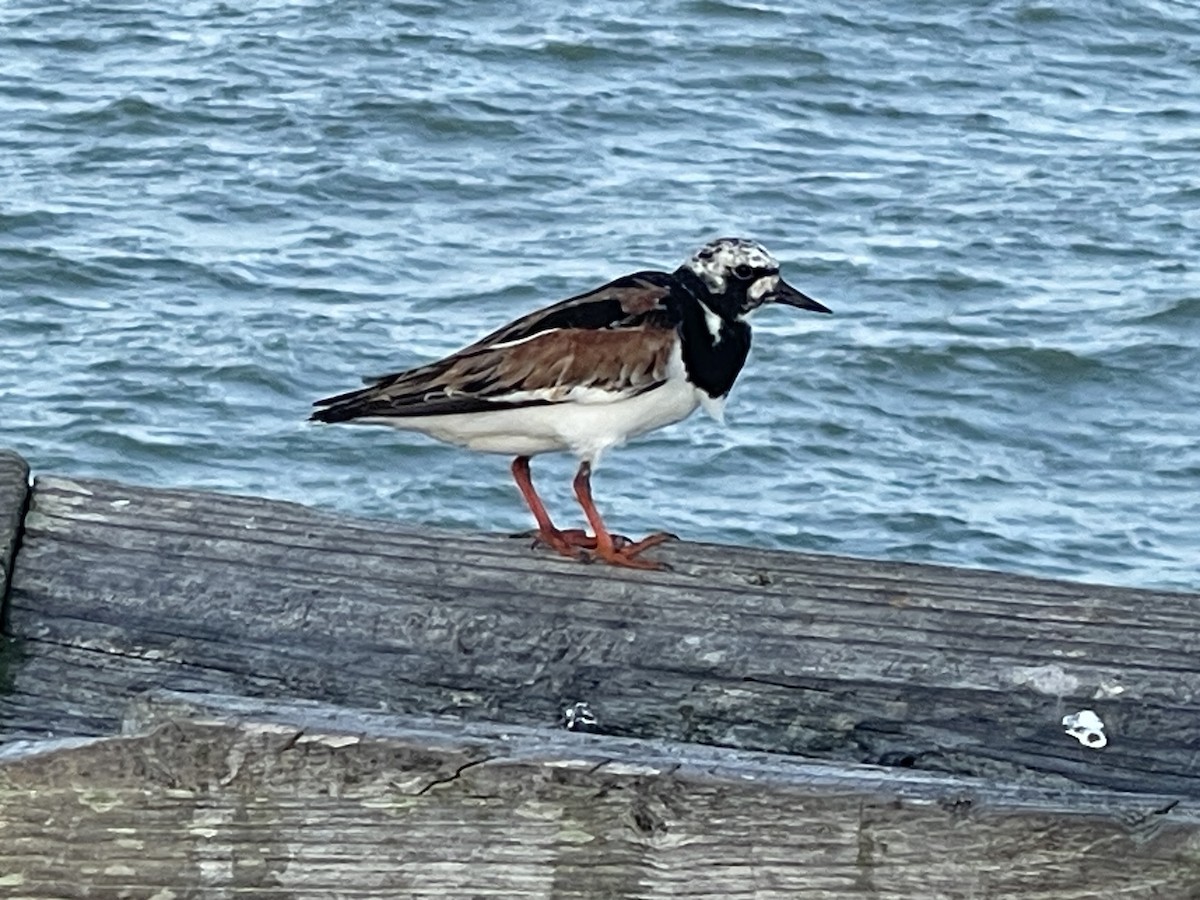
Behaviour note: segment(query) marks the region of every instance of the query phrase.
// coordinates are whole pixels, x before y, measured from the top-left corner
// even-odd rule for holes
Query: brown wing
[[[483,411],[584,399],[593,403],[619,399],[651,390],[665,381],[672,347],[677,339],[677,317],[668,301],[670,286],[653,282],[670,277],[659,273],[638,273],[520,319],[445,359],[415,369],[378,379],[372,386],[320,401],[312,419],[333,422],[367,417],[414,416]]]

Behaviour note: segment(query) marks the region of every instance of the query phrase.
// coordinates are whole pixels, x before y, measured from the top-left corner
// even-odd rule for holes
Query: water
[[[304,424],[311,400],[452,350],[523,312],[640,267],[672,268],[705,239],[730,232],[758,237],[784,261],[785,277],[834,308],[832,318],[769,309],[756,318],[752,358],[729,403],[727,429],[698,417],[610,453],[595,485],[614,526],[629,533],[666,527],[692,539],[989,567],[1132,585],[1200,589],[1200,175],[1200,13],[1193,3],[1072,0],[894,4],[694,2],[312,3],[4,4],[0,20],[0,444],[19,449],[37,470],[268,495],[391,520],[503,532],[530,525],[502,458],[469,454],[408,434]],[[568,489],[572,460],[544,456],[533,473],[564,524],[577,520]]]

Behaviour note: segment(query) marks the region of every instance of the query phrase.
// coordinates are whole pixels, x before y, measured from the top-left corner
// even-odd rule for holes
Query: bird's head
[[[779,262],[760,244],[749,239],[728,237],[714,240],[703,246],[684,263],[678,273],[689,272],[698,279],[707,295],[701,298],[716,313],[727,319],[740,319],[764,304],[777,303],[822,313],[831,313],[830,309],[781,280]]]

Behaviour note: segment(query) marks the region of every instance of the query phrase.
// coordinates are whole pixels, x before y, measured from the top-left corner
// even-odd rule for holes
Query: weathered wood
[[[988,898],[992,900],[1090,900],[1095,897],[1188,898],[1200,894],[1200,836],[1193,811],[1187,822],[1131,825],[1113,814],[1110,792],[996,785],[905,770],[842,766],[745,751],[571,733],[564,730],[375,715],[310,704],[263,704],[240,698],[167,696],[137,703],[123,737],[11,746],[0,754],[0,882],[14,898],[225,898],[436,897],[611,898],[615,897],[782,898]]]
[[[7,594],[13,557],[17,545],[28,492],[29,467],[24,459],[14,452],[0,449],[0,605]]]
[[[7,636],[8,606],[7,601],[14,558],[21,535],[22,524],[29,492],[29,469],[27,464],[17,453],[0,449],[0,696],[11,687],[10,673],[15,667],[19,649]]]
[[[582,565],[528,549],[527,541],[415,531],[389,522],[341,518],[282,502],[44,477],[36,482],[10,600],[12,633],[23,643],[9,694],[0,697],[0,732],[11,737],[111,734],[127,696],[149,687],[324,701],[351,707],[550,726],[576,701],[587,701],[605,733],[773,751],[852,763],[881,764],[1054,787],[1091,786],[1181,798],[1188,809],[1200,796],[1200,668],[1197,664],[1198,596],[1056,582],[977,571],[690,544],[665,548],[673,573],[645,573]],[[1064,735],[1060,718],[1082,708],[1095,708],[1107,725],[1110,744],[1097,752]]]

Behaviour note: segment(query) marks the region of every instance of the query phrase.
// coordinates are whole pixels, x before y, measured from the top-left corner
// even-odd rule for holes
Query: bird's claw
[[[530,549],[546,548],[572,559],[585,562],[603,561],[616,566],[649,570],[670,571],[670,567],[664,563],[639,557],[642,552],[670,540],[678,540],[678,536],[665,532],[654,533],[639,540],[634,540],[624,535],[610,534],[611,549],[607,550],[601,547],[597,537],[580,529],[556,530],[549,532],[537,529],[513,536],[531,538]]]

